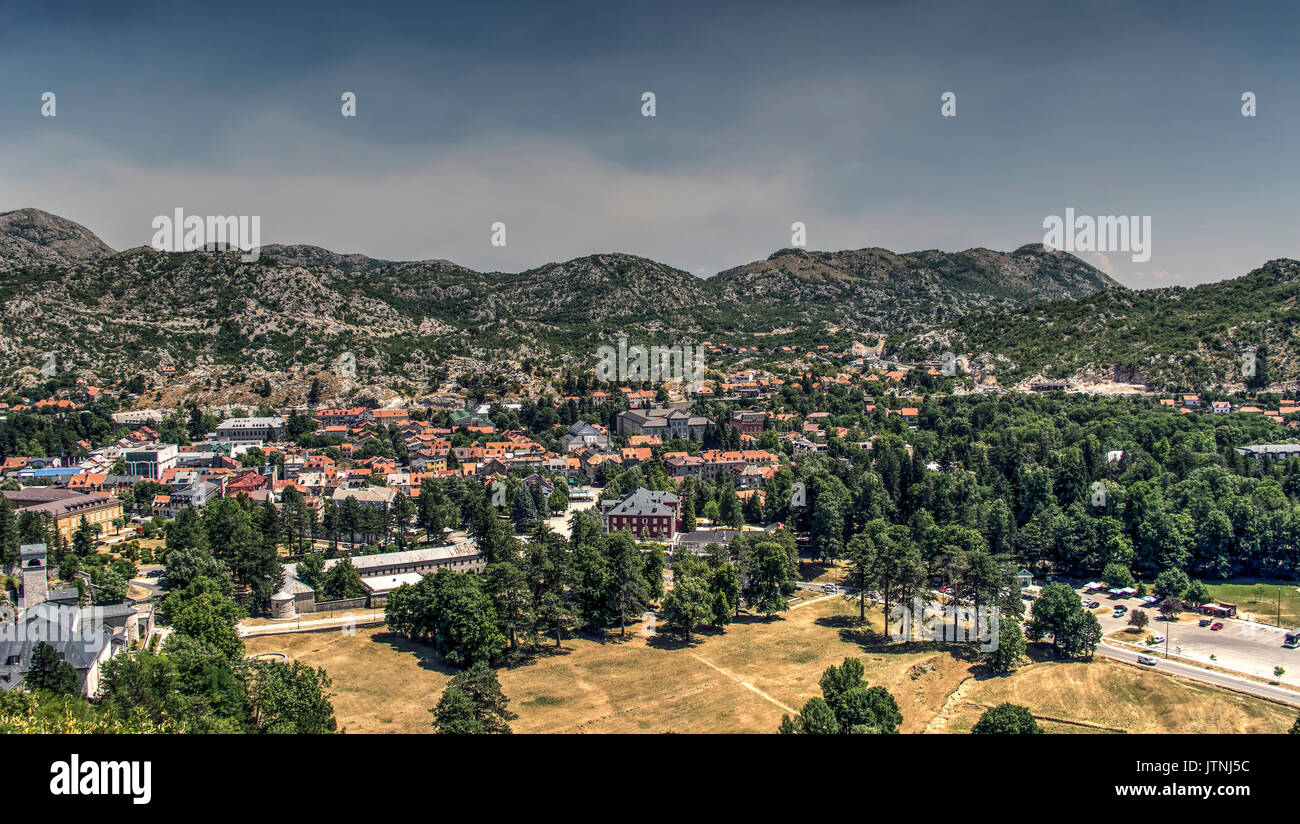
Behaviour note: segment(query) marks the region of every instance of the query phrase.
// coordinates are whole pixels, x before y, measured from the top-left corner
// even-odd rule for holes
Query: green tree
[[[44,690],[61,695],[73,695],[78,691],[79,679],[74,669],[53,646],[44,641],[39,641],[34,648],[28,670],[24,678],[24,686],[30,690]]]
[[[743,595],[750,608],[768,617],[788,609],[789,602],[786,596],[787,587],[791,587],[795,578],[792,570],[788,551],[781,544],[774,541],[764,540],[742,546],[740,558],[742,574],[747,582]]]
[[[994,672],[1001,674],[1012,672],[1024,658],[1027,646],[1024,632],[1019,622],[1012,620],[1009,616],[1001,615],[998,622],[997,646],[984,653],[984,660]]]
[[[1163,571],[1155,579],[1153,590],[1156,597],[1163,599],[1167,598],[1182,599],[1190,586],[1190,581],[1186,573],[1182,569],[1171,568]]]
[[[1134,586],[1135,582],[1131,572],[1127,566],[1118,562],[1112,562],[1106,565],[1102,573],[1102,580],[1114,588],[1126,588]]]
[[[840,696],[835,712],[840,725],[840,732],[856,734],[868,733],[885,734],[896,733],[902,722],[902,716],[896,700],[888,690],[880,686],[870,687],[858,686]]]
[[[679,582],[675,581],[673,587],[664,597],[661,611],[667,625],[672,629],[681,633],[685,641],[690,642],[692,632],[699,626],[711,620],[713,613],[713,597],[706,584],[698,578],[690,577]]]
[[[173,634],[168,640],[169,645],[176,636],[185,636],[212,647],[228,659],[233,660],[243,657],[244,644],[234,627],[246,615],[239,605],[225,595],[218,584],[210,579],[199,576],[183,589],[171,592],[163,601],[160,610],[162,619],[173,628]]]
[[[324,572],[321,581],[321,588],[317,594],[318,600],[327,601],[341,600],[357,598],[364,596],[366,591],[357,569],[350,558],[343,558],[334,563],[329,569]]]
[[[455,686],[449,685],[443,691],[436,706],[429,711],[436,717],[432,723],[436,734],[453,735],[481,734],[486,733],[476,714],[476,708],[471,698]]]
[[[518,649],[520,636],[531,637],[536,620],[533,610],[532,594],[524,574],[513,562],[501,561],[488,566],[485,571],[486,587],[493,604],[498,626],[509,642],[509,648],[513,651]]]
[[[1039,734],[1043,732],[1039,727],[1033,715],[1027,707],[1004,702],[986,710],[971,730],[972,734]]]
[[[792,729],[785,729],[785,716],[782,721],[783,731],[791,731],[801,734],[837,734],[840,730],[839,722],[833,711],[824,699],[816,696],[808,700],[792,724]]]
[[[314,669],[298,661],[284,662],[255,660],[248,663],[247,689],[250,711],[250,724],[253,731],[278,734],[322,734],[335,732],[337,727],[328,689],[332,683],[322,668]]]
[[[452,678],[435,708],[430,711],[436,716],[433,725],[439,734],[511,734],[509,722],[517,719],[517,715],[508,709],[508,700],[502,691],[496,672],[485,664],[480,662]]]
[[[1052,644],[1055,651],[1070,657],[1091,656],[1101,636],[1100,625],[1095,615],[1084,609],[1077,594],[1067,585],[1058,581],[1045,585],[1034,603],[1029,621],[1026,625],[1026,635],[1030,640],[1039,641],[1048,635],[1052,635]]]

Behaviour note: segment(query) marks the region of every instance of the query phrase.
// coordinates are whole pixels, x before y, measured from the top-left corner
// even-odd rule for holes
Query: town
[[[1043,380],[1009,390],[978,385],[950,362],[907,363],[813,346],[787,372],[710,369],[707,381],[591,383],[579,394],[563,394],[564,382],[535,398],[467,399],[453,409],[393,404],[148,408],[130,387],[67,377],[42,398],[11,396],[0,408],[0,520],[7,601],[0,651],[0,689],[40,686],[89,703],[93,724],[138,724],[140,705],[160,708],[147,722],[163,729],[300,731],[411,729],[406,721],[387,727],[354,695],[399,659],[343,672],[322,668],[301,645],[325,633],[350,646],[401,635],[460,669],[430,710],[442,731],[490,731],[518,717],[527,729],[566,730],[579,716],[471,711],[458,706],[472,679],[495,681],[498,665],[633,634],[648,652],[723,643],[742,632],[781,646],[798,618],[859,623],[870,650],[890,650],[890,671],[860,718],[828,722],[884,730],[959,729],[937,711],[902,711],[900,672],[950,678],[973,661],[1007,677],[1052,677],[1059,666],[1126,667],[1124,678],[1196,683],[1258,701],[1261,730],[1288,725],[1300,703],[1300,669],[1286,653],[1300,645],[1300,595],[1292,534],[1300,534],[1300,516],[1283,492],[1300,478],[1300,409],[1294,395],[1126,391],[1109,396]],[[274,707],[220,712],[181,675],[201,665],[205,648],[215,648],[244,702],[272,694],[258,683],[290,681],[317,711],[281,718]],[[823,699],[780,698],[758,699],[787,732],[827,731]],[[924,640],[966,638],[955,622],[987,605],[998,617],[992,648]],[[898,606],[929,598],[955,626],[937,634],[915,631]],[[141,695],[138,681],[154,656],[179,673],[165,695]],[[755,353],[706,344],[717,364]],[[815,357],[842,367],[831,375],[803,371]],[[1025,722],[1002,708],[985,726]],[[1029,707],[1028,718],[1061,717],[1050,708]]]

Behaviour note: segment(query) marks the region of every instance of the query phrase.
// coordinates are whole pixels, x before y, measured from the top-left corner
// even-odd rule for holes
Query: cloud
[[[1077,255],[1086,262],[1113,278],[1116,273],[1113,265],[1108,256],[1100,252],[1081,252]]]
[[[1148,286],[1155,286],[1184,283],[1189,279],[1184,273],[1161,270],[1139,271],[1133,273],[1132,277],[1139,279]]]
[[[686,170],[640,170],[553,138],[527,136],[462,142],[443,148],[389,149],[389,163],[349,164],[346,159],[357,147],[348,140],[302,127],[304,152],[319,158],[318,171],[305,172],[300,158],[279,165],[273,153],[231,153],[229,161],[152,167],[117,156],[91,140],[67,135],[0,145],[0,211],[32,205],[83,223],[117,250],[149,243],[152,219],[182,207],[190,215],[259,214],[264,243],[307,243],[344,253],[357,252],[388,259],[446,258],[477,269],[514,271],[596,252],[619,251],[643,255],[704,275],[764,257],[791,242],[791,223],[807,223],[810,248],[853,248],[915,238],[918,248],[934,247],[934,219],[864,203],[850,210],[826,205],[812,169],[796,157],[774,167],[741,160]],[[490,226],[498,220],[507,224],[507,247],[490,246]],[[952,238],[972,230],[954,215]]]

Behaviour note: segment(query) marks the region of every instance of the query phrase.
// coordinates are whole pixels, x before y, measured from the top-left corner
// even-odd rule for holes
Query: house
[[[398,494],[396,490],[388,487],[366,486],[359,488],[336,487],[332,492],[331,499],[336,505],[343,505],[347,499],[353,499],[363,507],[382,509],[390,508]]]
[[[627,447],[620,450],[620,454],[623,460],[624,465],[629,465],[643,462],[651,460],[653,454],[651,447]]]
[[[675,478],[689,477],[701,478],[705,462],[702,457],[686,455],[679,455],[664,460],[669,476]]]
[[[221,495],[221,486],[218,481],[208,480],[196,480],[173,490],[168,497],[166,517],[174,517],[183,508],[187,506],[199,511],[208,501]]]
[[[600,506],[606,532],[626,530],[633,532],[638,538],[647,538],[671,541],[677,536],[680,525],[680,498],[671,492],[654,491],[641,487],[615,501],[601,501]]]
[[[1226,414],[1231,413],[1232,409],[1231,403],[1227,401],[1212,401],[1212,414]]]
[[[585,421],[576,421],[568,427],[566,434],[559,439],[567,454],[588,447],[606,450],[610,448],[610,442],[607,432],[603,429]]]
[[[456,410],[449,413],[449,421],[452,428],[454,429],[462,427],[493,427],[492,422],[486,417],[486,413],[480,414],[474,410],[466,409]]]
[[[740,434],[759,435],[764,430],[767,418],[767,412],[737,410],[732,412],[729,421],[731,427]]]
[[[724,547],[728,546],[733,538],[739,533],[734,529],[722,528],[720,529],[698,529],[689,533],[684,533],[679,536],[675,547],[676,551],[689,551],[699,554],[703,553],[710,544],[719,544]]]
[[[124,450],[122,457],[126,467],[126,474],[146,478],[157,480],[165,470],[176,467],[180,450],[175,444],[136,447]]]

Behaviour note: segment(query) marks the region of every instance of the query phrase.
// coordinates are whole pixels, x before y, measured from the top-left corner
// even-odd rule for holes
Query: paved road
[[[1228,674],[1163,659],[1158,659],[1158,664],[1153,667],[1138,665],[1157,671],[1243,692],[1300,707],[1300,693],[1284,688],[1252,681]],[[1097,647],[1097,655],[1137,665],[1138,654],[1150,654],[1113,646],[1106,642]]]
[[[298,619],[268,624],[249,625],[240,623],[236,628],[241,637],[283,634],[334,628],[340,629],[384,624],[384,612],[380,610],[364,609],[350,616],[338,616],[320,619]]]

